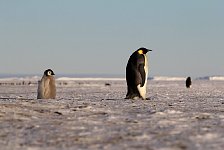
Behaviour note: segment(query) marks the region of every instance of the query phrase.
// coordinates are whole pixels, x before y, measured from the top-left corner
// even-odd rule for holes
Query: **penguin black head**
[[[150,51],[153,51],[146,48],[142,47],[140,48],[136,51],[138,54],[145,54]]]
[[[49,76],[55,75],[53,71],[51,69],[47,69],[46,71],[45,69],[44,75]]]

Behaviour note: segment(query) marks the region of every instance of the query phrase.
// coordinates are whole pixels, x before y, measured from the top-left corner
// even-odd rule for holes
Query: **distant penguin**
[[[189,88],[190,88],[192,84],[191,77],[187,77],[186,82],[186,87]]]
[[[153,50],[150,50],[143,47],[135,51],[130,57],[127,64],[126,69],[126,74],[127,90],[126,99],[137,99],[139,98],[146,99],[146,90],[148,74],[148,61],[146,53]]]
[[[53,71],[51,69],[47,69],[47,71],[46,69],[42,78],[38,83],[37,99],[55,99],[56,95],[56,89],[55,80],[53,75],[55,75]]]

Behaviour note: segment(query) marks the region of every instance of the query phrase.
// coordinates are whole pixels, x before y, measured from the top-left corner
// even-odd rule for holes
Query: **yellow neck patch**
[[[140,54],[143,54],[143,50],[138,50],[139,55]]]

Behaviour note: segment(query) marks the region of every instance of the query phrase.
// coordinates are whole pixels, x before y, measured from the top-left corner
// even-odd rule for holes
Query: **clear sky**
[[[224,0],[0,0],[0,73],[23,74],[42,74],[45,69],[52,68],[56,74],[112,74],[125,75],[125,69],[128,59],[132,52],[140,47],[144,47],[154,50],[148,54],[150,65],[150,76],[160,75],[165,76],[189,76],[224,75]]]

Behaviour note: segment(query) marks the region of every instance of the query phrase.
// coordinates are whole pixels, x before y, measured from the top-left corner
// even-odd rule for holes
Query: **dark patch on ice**
[[[49,110],[41,109],[36,109],[38,110],[33,110],[38,112],[41,113],[49,113],[50,111]]]
[[[20,97],[15,99],[20,100],[30,101],[35,99],[28,98],[24,98]]]
[[[127,119],[126,117],[125,122],[130,123],[138,123],[138,121],[134,119],[128,118]]]
[[[82,105],[74,106],[74,109],[83,109],[88,107],[90,105],[84,104]]]
[[[1,97],[0,99],[3,100],[16,100],[16,98],[5,97]]]
[[[207,115],[202,114],[201,115],[194,117],[199,120],[203,120],[210,119],[210,115],[205,114]]]
[[[57,111],[53,113],[60,115],[64,115],[60,112]]]
[[[169,105],[168,103],[168,106],[172,106],[174,105],[170,103]]]
[[[105,86],[111,86],[111,84],[109,83],[105,83]]]

